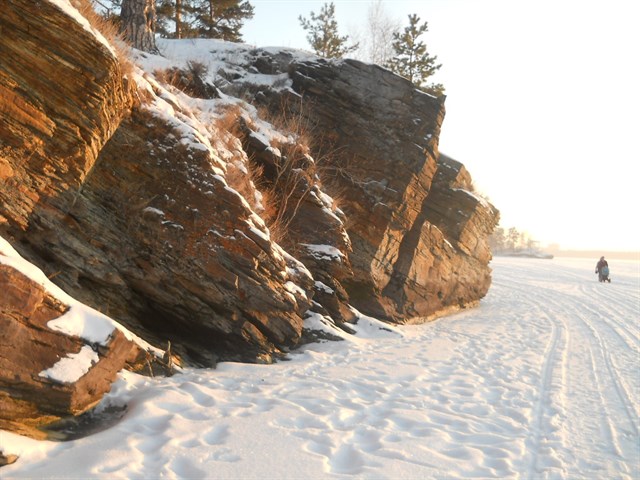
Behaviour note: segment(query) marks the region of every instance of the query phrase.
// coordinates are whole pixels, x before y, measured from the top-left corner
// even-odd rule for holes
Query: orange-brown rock
[[[11,0],[3,3],[0,13],[0,136],[0,225],[8,223],[25,229],[30,223],[29,215],[38,207],[58,210],[57,215],[65,214],[93,165],[102,146],[113,132],[132,103],[132,97],[128,83],[123,77],[119,61],[107,47],[75,20],[49,1]]]
[[[288,74],[286,89],[244,83],[242,76],[232,72],[221,87],[279,111],[284,105],[315,128],[319,140],[306,149],[294,143],[273,145],[246,124],[240,133],[201,126],[194,111],[183,110],[180,100],[152,81],[138,104],[116,56],[90,31],[49,1],[9,0],[0,11],[0,234],[71,296],[104,312],[158,347],[171,342],[174,352],[193,365],[212,365],[221,360],[267,361],[299,343],[308,310],[331,315],[337,325],[355,319],[351,305],[365,313],[399,323],[473,304],[485,294],[490,282],[488,236],[497,221],[497,210],[472,192],[470,177],[461,164],[438,154],[438,136],[444,116],[443,99],[433,98],[385,69],[355,61],[295,60],[288,54],[256,50],[245,55],[247,69],[271,75]],[[117,330],[104,347],[50,329],[47,322],[62,315],[67,308],[19,272],[0,263],[0,427],[38,437],[42,425],[89,409],[107,390],[117,371],[144,354]],[[92,350],[99,358],[82,377],[67,383],[41,375],[60,359]],[[273,190],[262,219],[247,201],[257,192],[249,177],[237,176],[250,161],[262,171],[260,188]],[[240,135],[234,162],[212,147],[221,135]],[[292,176],[294,188],[281,187],[282,171]],[[264,220],[287,228],[270,231]],[[324,190],[339,194],[332,200]]]
[[[281,243],[312,272],[312,279],[299,262],[283,251],[246,200],[256,191],[247,179],[239,181],[247,190],[245,198],[230,186],[229,168],[211,146],[214,129],[188,132],[197,114],[181,110],[180,100],[158,86],[140,96],[153,104],[162,101],[176,116],[165,116],[145,104],[134,106],[116,58],[97,38],[49,2],[37,2],[39,15],[33,15],[34,2],[12,0],[0,13],[0,93],[0,233],[67,292],[83,302],[105,310],[136,333],[160,347],[170,340],[176,352],[195,365],[212,365],[219,359],[266,360],[298,343],[308,307],[330,313],[338,323],[353,319],[350,304],[367,314],[398,322],[472,304],[485,294],[490,280],[486,236],[494,226],[498,212],[472,194],[466,172],[459,167],[451,180],[438,153],[438,137],[444,116],[444,100],[427,95],[405,80],[381,68],[355,61],[294,60],[292,55],[256,50],[240,56],[249,63],[243,67],[266,74],[288,75],[287,88],[246,84],[238,72],[219,72],[225,93],[240,93],[277,111],[285,105],[315,128],[320,141],[294,160],[291,172],[305,180],[284,195],[290,202],[283,215],[288,228]],[[249,127],[243,133],[240,157],[261,164],[264,182],[278,185],[275,172],[292,157],[262,142]],[[324,188],[338,193],[339,209],[322,193]],[[314,158],[326,168],[324,176],[308,168]]]
[[[310,305],[309,298],[289,290],[291,280],[310,289],[311,279],[295,273],[295,265],[281,255],[279,247],[270,241],[268,231],[242,198],[214,171],[208,151],[186,147],[171,126],[141,110],[135,110],[131,118],[125,120],[100,154],[99,163],[83,188],[72,211],[74,223],[56,226],[50,251],[65,262],[49,268],[65,270],[55,279],[80,300],[90,304],[109,305],[109,313],[135,332],[159,346],[171,341],[175,351],[192,363],[211,366],[221,359],[253,360],[263,358],[295,344],[302,332],[302,315]],[[93,258],[92,265],[66,257],[71,245],[75,247],[79,259]]]
[[[491,256],[487,241],[498,220],[498,212],[491,204],[474,193],[470,176],[462,164],[444,155],[440,155],[430,191],[412,228],[401,241],[399,261],[394,264],[391,279],[381,293],[386,297],[395,301],[395,309],[405,321],[418,321],[422,318],[440,315],[456,309],[474,305],[487,293],[491,283],[491,270],[488,266]]]
[[[491,260],[491,252],[488,241],[489,236],[497,223],[499,216],[498,211],[485,199],[474,192],[471,176],[463,164],[445,155],[441,154],[438,161],[438,167],[431,191],[426,206],[425,213],[428,220],[442,230],[448,240],[459,250],[470,257],[485,265]]]
[[[320,167],[296,142],[283,145],[271,145],[265,138],[255,134],[245,123],[243,129],[243,144],[248,156],[261,172],[261,187],[270,191],[280,191],[269,200],[280,210],[280,218],[277,227],[284,231],[280,240],[283,246],[294,254],[313,275],[313,310],[330,316],[336,325],[340,326],[356,318],[349,306],[348,296],[340,283],[353,276],[348,254],[351,250],[351,243],[345,227],[346,218],[333,199],[326,194],[319,176]]]
[[[48,322],[61,316],[69,309],[45,291],[42,286],[34,282],[18,271],[7,265],[0,264],[0,329],[2,333],[0,340],[0,428],[37,438],[43,438],[47,435],[39,429],[67,416],[80,414],[95,405],[110,388],[118,372],[129,362],[134,361],[140,350],[136,344],[126,338],[119,330],[115,330],[105,345],[90,345],[84,340],[53,330],[47,326]],[[76,380],[67,382],[50,379],[42,374],[70,354],[76,354],[84,347],[94,350],[97,360],[86,373]]]

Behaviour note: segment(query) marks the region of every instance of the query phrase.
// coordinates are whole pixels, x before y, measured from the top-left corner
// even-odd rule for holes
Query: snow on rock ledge
[[[127,332],[107,317],[75,301],[50,282],[39,269],[24,260],[0,236],[0,330],[2,334],[0,345],[0,428],[41,439],[46,435],[39,429],[66,416],[82,413],[97,403],[109,389],[118,372],[129,363],[133,363],[148,345]]]

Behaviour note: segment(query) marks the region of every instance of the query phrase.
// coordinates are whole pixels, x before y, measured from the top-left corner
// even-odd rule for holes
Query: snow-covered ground
[[[596,260],[563,259],[545,260],[500,258],[493,261],[494,283],[480,307],[427,324],[380,330],[376,321],[361,320],[358,335],[350,340],[312,344],[276,365],[220,364],[216,370],[190,370],[170,378],[147,378],[124,372],[105,403],[128,406],[125,416],[114,426],[91,436],[65,443],[39,442],[4,432],[0,433],[0,449],[22,455],[17,464],[2,468],[1,478],[126,478],[311,479],[334,478],[407,479],[486,478],[631,479],[640,477],[639,407],[640,367],[640,265],[636,262],[612,262],[612,284],[599,284],[593,271]]]

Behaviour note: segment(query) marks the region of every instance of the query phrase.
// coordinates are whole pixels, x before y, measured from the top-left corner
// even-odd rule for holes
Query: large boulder
[[[0,253],[0,328],[3,334],[0,340],[0,428],[36,438],[46,438],[46,433],[41,429],[63,418],[82,413],[94,406],[110,388],[118,372],[128,364],[134,363],[142,351],[139,346],[114,327],[100,339],[87,339],[65,333],[52,327],[52,322],[64,320],[65,314],[71,315],[70,308],[46,291],[43,286],[9,265],[2,264]]]

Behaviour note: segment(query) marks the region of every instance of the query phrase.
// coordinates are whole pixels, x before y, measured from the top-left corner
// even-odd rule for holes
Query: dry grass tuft
[[[78,10],[81,15],[87,19],[92,27],[103,35],[115,50],[118,58],[123,76],[133,74],[134,68],[131,58],[131,48],[119,32],[118,24],[111,19],[105,18],[98,13],[95,8],[95,2],[92,0],[70,0],[71,4]]]
[[[265,210],[263,215],[274,239],[287,248],[291,248],[292,235],[290,229],[302,204],[319,181],[317,174],[317,165],[309,153],[309,145],[295,141],[284,143],[280,142],[276,146],[280,151],[281,157],[269,176],[262,174],[258,184],[264,199]],[[300,139],[302,131],[296,132],[296,138]]]
[[[263,170],[247,159],[241,141],[245,127],[250,121],[239,104],[225,104],[220,107],[220,111],[216,121],[216,127],[219,132],[217,139],[231,155],[227,160],[227,170],[225,178],[230,187],[242,195],[256,213],[263,214],[264,210],[262,193],[255,185],[260,182]]]
[[[173,86],[190,96],[195,98],[210,99],[219,97],[219,93],[215,86],[207,82],[208,67],[204,63],[195,61],[188,61],[185,69],[174,67],[167,69],[153,71],[154,75],[159,81]]]
[[[284,133],[284,135],[290,138],[286,143],[295,145],[296,154],[305,155],[309,155],[316,139],[314,134],[315,128],[311,122],[309,115],[305,115],[305,111],[302,102],[301,97],[296,104],[286,100],[281,103],[277,112],[275,113],[270,110],[262,108],[259,111],[260,118],[264,118],[279,131]],[[291,147],[284,144],[272,145],[282,149]]]
[[[236,104],[226,104],[221,107],[221,113],[216,122],[216,125],[219,129],[230,133],[236,137],[240,137],[242,128],[242,118],[243,118],[241,105]]]

